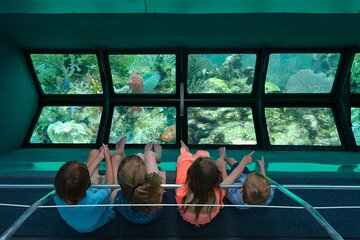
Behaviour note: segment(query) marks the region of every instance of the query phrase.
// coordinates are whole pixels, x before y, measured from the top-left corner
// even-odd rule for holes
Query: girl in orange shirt
[[[177,161],[177,169],[176,184],[185,184],[176,190],[176,196],[175,196],[177,204],[181,205],[179,209],[180,214],[184,220],[196,226],[209,223],[220,211],[223,206],[186,206],[186,204],[211,204],[222,205],[224,196],[226,195],[226,191],[220,189],[220,184],[222,181],[222,175],[215,161],[211,159],[209,154],[207,151],[199,150],[193,155],[190,153],[188,147],[181,141],[180,155]]]

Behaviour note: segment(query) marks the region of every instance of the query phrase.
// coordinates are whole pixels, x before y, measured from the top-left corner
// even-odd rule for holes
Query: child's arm
[[[225,180],[228,176],[226,170],[226,165],[224,159],[225,158],[220,157],[219,159],[218,157],[217,164],[219,169],[222,175],[222,179]]]
[[[106,173],[105,177],[107,185],[108,184],[113,184],[114,182],[114,175],[113,168],[111,163],[109,150],[107,145],[104,145],[104,153],[106,164]]]
[[[260,168],[260,174],[264,176],[265,177],[266,177],[265,164],[264,158],[263,155],[261,160],[258,160],[258,164]]]
[[[90,176],[92,176],[95,171],[98,167],[100,163],[104,158],[104,150],[103,145],[98,151],[96,150],[98,152],[94,159],[95,160],[89,161],[88,162],[89,165],[87,166],[89,171]],[[94,152],[93,150],[92,152]]]
[[[253,151],[249,154],[244,156],[239,164],[231,173],[228,177],[223,180],[222,184],[233,184],[241,175],[247,164],[253,163],[252,162],[252,156],[255,151]]]

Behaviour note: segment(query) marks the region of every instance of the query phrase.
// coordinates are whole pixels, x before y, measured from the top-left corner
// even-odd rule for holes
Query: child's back
[[[88,169],[85,164],[77,161],[73,161],[64,164],[58,172],[55,178],[55,186],[57,194],[54,198],[56,205],[81,205],[104,204],[110,203],[111,189],[89,189],[90,185],[90,177]],[[90,232],[102,226],[115,217],[112,207],[105,207],[93,206],[91,207],[59,207],[58,210],[61,216],[66,223],[79,232]]]
[[[123,159],[120,164],[117,173],[117,179],[122,189],[115,190],[112,197],[115,204],[160,204],[162,200],[162,196],[164,191],[160,184],[165,182],[165,175],[159,171],[155,162],[161,160],[162,148],[159,144],[147,144],[145,147],[145,157],[141,154],[128,156]],[[138,224],[145,224],[154,221],[160,217],[163,209],[161,207],[153,206],[138,207],[126,206],[117,206],[116,208],[121,215],[130,222]],[[153,147],[155,152],[152,151]]]
[[[212,204],[221,205],[225,194],[225,192],[220,189],[220,184],[222,180],[220,171],[213,160],[209,157],[209,153],[205,151],[199,151],[194,155],[191,154],[185,144],[182,143],[182,146],[180,150],[180,155],[177,162],[177,171],[176,184],[185,184],[176,190],[176,200],[177,204],[185,205],[179,207],[180,214],[184,220],[192,224],[198,225],[201,224],[207,224],[220,212],[221,206],[207,207],[195,206],[197,207],[190,206],[186,206],[186,204]]]

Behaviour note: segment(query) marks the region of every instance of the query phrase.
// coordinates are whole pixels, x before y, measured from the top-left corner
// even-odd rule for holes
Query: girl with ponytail
[[[157,204],[161,203],[164,191],[160,184],[165,183],[165,172],[160,172],[156,163],[161,161],[162,149],[161,145],[151,143],[146,145],[144,150],[145,154],[140,154],[127,156],[120,162],[117,173],[117,180],[120,185],[120,189],[114,191],[112,195],[113,201],[116,204],[127,204],[131,203],[136,204]],[[124,206],[115,207],[122,216],[129,221],[138,224],[144,224],[149,223],[159,218],[162,212],[162,208],[157,206],[138,206],[140,207]]]

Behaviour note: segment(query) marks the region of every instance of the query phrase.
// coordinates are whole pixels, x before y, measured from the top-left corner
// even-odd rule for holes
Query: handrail
[[[28,208],[12,225],[0,236],[0,240],[6,240],[10,238],[26,220],[36,211],[38,207],[42,205],[52,198],[56,193],[55,194],[55,189],[37,201]]]
[[[288,189],[295,189],[318,190],[360,190],[360,185],[318,185],[290,184],[286,185],[281,185]],[[54,184],[0,184],[0,189],[54,189]],[[98,185],[91,185],[90,188],[117,188],[120,186],[116,184],[102,184]],[[177,188],[183,186],[180,184],[161,184],[162,188],[169,189]],[[226,189],[231,188],[238,188],[242,185],[234,184],[222,184],[221,187]],[[277,188],[277,184],[272,184],[271,187],[273,188]]]
[[[332,239],[338,240],[342,240],[343,239],[339,233],[327,222],[323,216],[308,203],[304,200],[281,185],[270,178],[266,177],[271,184],[276,185],[277,188],[287,196],[305,208],[315,219],[326,231]]]

